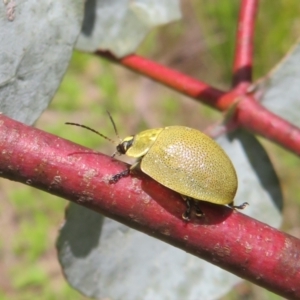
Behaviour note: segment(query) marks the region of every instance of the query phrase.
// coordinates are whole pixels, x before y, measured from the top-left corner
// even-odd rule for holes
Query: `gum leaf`
[[[65,72],[72,54],[74,45],[81,29],[83,14],[83,5],[82,0],[65,0],[61,1],[47,0],[42,1],[34,0],[21,1],[11,0],[4,0],[0,5],[0,100],[0,111],[12,118],[28,124],[33,124],[48,105],[57,89]]]
[[[99,49],[104,50],[108,50],[118,57],[121,57],[134,52],[145,37],[154,27],[165,24],[180,18],[180,4],[178,0],[133,0],[129,1],[117,0],[90,0],[86,2],[85,17],[81,34],[76,47],[80,50],[89,52],[93,52]]]

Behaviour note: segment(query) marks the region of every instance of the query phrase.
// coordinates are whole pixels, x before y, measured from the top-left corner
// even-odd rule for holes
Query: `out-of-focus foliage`
[[[108,108],[112,113],[122,136],[130,134],[151,126],[165,126],[173,123],[195,127],[204,127],[220,115],[208,108],[202,107],[189,99],[128,71],[92,56],[75,52],[67,73],[51,105],[38,121],[37,126],[45,130],[107,153],[113,153],[112,146],[91,133],[81,132],[63,124],[67,121],[76,121],[93,127],[113,138],[114,133],[103,108]],[[66,285],[58,264],[54,243],[59,228],[64,216],[65,201],[39,191],[3,180],[1,184],[0,213],[0,222],[3,229],[0,234],[1,275],[0,288],[0,298],[4,300],[65,299],[87,299]],[[228,86],[233,54],[238,0],[222,1],[222,9],[217,8],[221,1],[192,0],[183,2],[184,24],[175,23],[156,30],[149,35],[138,52],[220,87]],[[256,34],[255,59],[255,78],[261,77],[270,70],[294,43],[300,31],[299,10],[299,0],[281,1],[261,0]],[[300,194],[298,181],[300,164],[298,158],[277,147],[264,142],[268,149],[282,185],[285,197],[284,230],[300,237]],[[225,300],[242,299],[240,298],[269,300],[279,298],[260,288],[245,284],[229,294]],[[31,226],[34,236],[25,243],[18,236],[26,234]],[[40,242],[39,238],[41,234],[39,230],[48,238]],[[161,107],[168,108],[168,115],[164,115]],[[39,214],[43,214],[42,221],[38,224]],[[219,10],[218,14],[214,16],[214,10]],[[150,99],[146,103],[140,99]],[[39,227],[35,233],[35,227]],[[28,277],[22,277],[26,273]]]

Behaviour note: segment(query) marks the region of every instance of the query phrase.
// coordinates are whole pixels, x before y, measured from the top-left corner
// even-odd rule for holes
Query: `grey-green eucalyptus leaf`
[[[28,0],[24,1],[6,0],[0,3],[0,97],[0,111],[14,119],[29,124],[34,123],[52,99],[59,85],[69,63],[75,43],[81,28],[83,17],[83,0],[64,0],[60,1],[48,0]]]
[[[119,0],[86,0],[85,17],[81,34],[78,40],[77,49],[89,52],[93,52],[99,49],[103,50],[107,50],[113,53],[116,57],[121,57],[134,52],[145,37],[150,31],[154,27],[165,24],[180,18],[180,4],[178,0],[133,0],[129,1]]]

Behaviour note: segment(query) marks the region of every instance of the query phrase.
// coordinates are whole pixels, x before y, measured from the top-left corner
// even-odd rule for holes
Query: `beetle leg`
[[[121,178],[126,177],[130,174],[131,170],[132,170],[138,167],[140,162],[138,160],[137,162],[130,166],[131,167],[119,173],[112,176],[109,181],[111,183],[117,183]]]
[[[238,209],[241,210],[245,208],[245,207],[249,205],[248,202],[244,202],[243,204],[235,206],[233,202],[232,201],[229,205],[228,203],[228,206],[234,209]]]
[[[205,215],[204,214],[201,209],[199,205],[200,204],[199,201],[195,200],[193,201],[194,205],[196,214],[197,217],[201,217]]]
[[[187,196],[181,195],[183,199],[186,203],[186,211],[182,214],[182,218],[187,221],[191,220],[190,219],[190,216],[192,208],[193,205],[195,209],[195,213],[197,217],[201,217],[205,215],[204,214],[201,209],[199,205],[200,205],[199,201]]]
[[[186,202],[186,209],[184,213],[182,214],[182,218],[187,221],[191,220],[190,219],[191,207],[191,201],[189,200],[192,200],[188,197],[183,195],[181,195],[183,200]]]
[[[110,183],[116,183],[122,178],[128,176],[130,172],[130,168],[127,169],[119,173],[112,176],[109,180]]]

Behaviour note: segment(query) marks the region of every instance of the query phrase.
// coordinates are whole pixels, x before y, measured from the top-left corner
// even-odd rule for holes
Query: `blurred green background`
[[[41,117],[35,126],[44,130],[109,154],[113,153],[113,145],[93,134],[74,127],[63,125],[66,121],[83,123],[96,129],[108,136],[114,138],[114,132],[105,112],[106,108],[111,112],[119,129],[120,136],[132,134],[146,128],[170,125],[185,125],[201,129],[222,117],[219,113],[152,81],[135,74],[121,67],[94,56],[75,52],[67,72],[56,95],[47,111]],[[0,258],[0,299],[46,299],[87,299],[69,287],[64,279],[57,260],[55,242],[60,226],[64,219],[64,212],[66,201],[20,184],[2,180],[0,204],[1,208]],[[150,58],[222,89],[228,89],[230,85],[237,16],[240,2],[236,0],[218,1],[191,0],[182,2],[183,20],[157,29],[147,36],[138,53]],[[260,2],[260,9],[256,30],[254,75],[256,79],[266,75],[285,54],[296,41],[300,31],[299,0],[274,1],[264,0]],[[279,147],[261,139],[268,151],[281,180],[285,201],[283,230],[300,237],[300,194],[298,181],[299,159]],[[223,299],[281,299],[281,298],[249,283],[245,283],[240,285]]]

